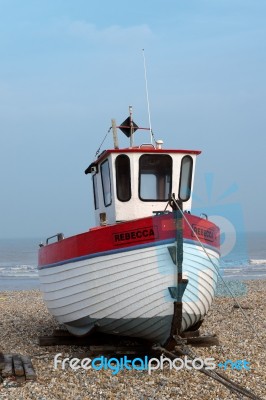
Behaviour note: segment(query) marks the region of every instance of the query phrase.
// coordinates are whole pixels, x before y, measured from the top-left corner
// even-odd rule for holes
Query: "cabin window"
[[[95,209],[98,209],[99,208],[99,204],[98,189],[97,180],[97,176],[95,173],[92,178],[93,182],[93,186],[94,200],[94,205]]]
[[[111,185],[110,174],[109,161],[107,160],[101,164],[101,172],[102,186],[103,192],[104,204],[105,206],[109,206],[111,203]]]
[[[128,156],[124,155],[119,155],[116,159],[115,163],[116,167],[116,184],[117,196],[118,200],[122,201],[123,202],[129,201],[131,197],[131,188],[130,167],[130,160]]]
[[[171,192],[172,186],[172,159],[169,155],[147,154],[141,156],[139,160],[139,196],[141,200],[146,201],[167,201]]]
[[[180,176],[179,191],[179,199],[182,201],[186,201],[190,198],[191,192],[192,175],[193,165],[193,161],[192,157],[188,156],[184,156],[182,159],[181,164]]]

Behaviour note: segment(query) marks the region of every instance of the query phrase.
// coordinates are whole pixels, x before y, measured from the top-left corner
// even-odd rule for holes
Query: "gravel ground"
[[[38,347],[38,335],[51,335],[53,330],[58,327],[57,323],[48,312],[42,300],[41,293],[37,290],[30,291],[6,292],[0,292],[0,350],[4,353],[18,353],[24,355],[30,355],[38,378],[36,382],[28,382],[19,385],[11,380],[6,380],[0,383],[0,400],[10,399],[19,400],[25,399],[48,400],[66,399],[70,400],[95,399],[141,399],[145,400],[160,399],[176,399],[219,400],[223,399],[234,400],[242,397],[231,393],[226,388],[197,371],[183,369],[178,371],[168,369],[153,371],[150,376],[147,371],[132,371],[124,370],[115,375],[109,370],[88,370],[54,369],[53,365],[55,354],[62,353],[62,357],[90,357],[85,347],[67,346]],[[233,361],[246,359],[249,363],[250,370],[235,370],[227,369],[226,374],[240,384],[253,391],[259,396],[266,399],[265,372],[265,348],[255,336],[239,309],[233,307],[233,300],[220,293],[214,302],[212,307],[201,328],[201,333],[217,333],[221,345],[207,348],[194,348],[193,351],[201,358],[213,357],[216,363],[223,362],[229,359]],[[253,327],[259,335],[261,342],[266,343],[266,280],[245,282],[247,292],[241,289],[243,294],[238,294],[237,301],[246,307],[245,312],[252,322]]]

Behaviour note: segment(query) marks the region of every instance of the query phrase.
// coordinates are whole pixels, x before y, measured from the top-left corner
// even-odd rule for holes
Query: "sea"
[[[0,291],[7,290],[18,290],[39,289],[39,283],[37,266],[38,262],[38,250],[41,239],[35,238],[21,238],[19,239],[0,239]]]
[[[38,262],[38,250],[41,239],[37,238],[24,239],[0,239],[0,291],[7,290],[18,290],[39,289],[39,283],[37,266]],[[221,259],[220,269],[222,278],[226,281],[241,281],[259,279],[266,279],[266,232],[251,232],[247,233],[240,233],[230,240],[226,239],[231,244],[232,249],[225,249],[224,254]]]

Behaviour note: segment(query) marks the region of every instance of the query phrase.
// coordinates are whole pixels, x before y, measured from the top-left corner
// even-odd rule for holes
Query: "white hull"
[[[61,323],[65,324],[71,333],[79,335],[85,334],[96,321],[99,326],[99,331],[114,334],[145,338],[156,342],[163,343],[169,338],[174,310],[174,300],[170,295],[168,287],[175,287],[177,283],[177,267],[173,262],[168,250],[169,244],[164,244],[157,246],[130,250],[46,268],[40,269],[39,274],[44,300],[51,314]],[[195,243],[184,243],[183,250],[183,277],[189,280],[187,287],[183,296],[182,331],[186,330],[204,318],[210,308],[214,295],[217,279],[217,274],[216,270],[200,246]],[[214,250],[206,249],[213,263],[218,267],[219,261],[218,253]]]

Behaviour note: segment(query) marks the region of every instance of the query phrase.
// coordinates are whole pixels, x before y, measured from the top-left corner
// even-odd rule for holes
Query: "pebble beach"
[[[168,369],[152,371],[149,376],[148,371],[124,370],[115,375],[109,370],[91,370],[54,369],[54,358],[57,353],[62,353],[62,357],[73,357],[82,358],[90,356],[87,347],[69,346],[55,346],[39,347],[37,338],[42,335],[51,335],[54,330],[60,327],[47,310],[44,304],[39,290],[28,290],[26,291],[0,291],[0,352],[6,354],[15,353],[30,356],[37,376],[37,380],[24,383],[18,383],[11,379],[0,380],[0,400],[20,400],[24,399],[45,400],[73,399],[77,400],[88,399],[136,399],[149,400],[156,399],[160,400],[167,399],[227,400],[240,399],[239,395],[231,393],[227,388],[196,370],[190,370],[182,369],[178,371]],[[247,360],[250,370],[244,369],[240,370],[228,368],[225,372],[231,379],[253,392],[261,398],[266,398],[265,346],[266,340],[266,280],[245,281],[246,290],[238,295],[237,300],[244,308],[244,310],[259,338],[255,334],[244,318],[239,308],[234,307],[234,300],[221,294],[216,298],[200,330],[202,335],[209,333],[218,335],[220,345],[202,348],[192,348],[199,358],[213,357],[217,364],[229,359],[233,361]]]

